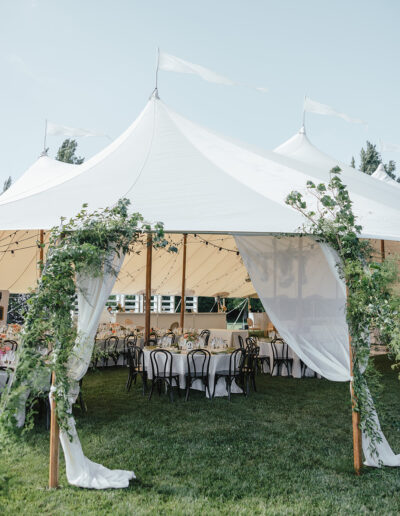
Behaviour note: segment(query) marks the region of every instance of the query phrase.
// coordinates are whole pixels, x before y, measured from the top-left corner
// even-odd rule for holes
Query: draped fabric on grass
[[[94,344],[94,340],[101,313],[110,294],[116,279],[115,273],[105,271],[101,277],[92,277],[88,275],[78,275],[76,280],[78,291],[78,304],[79,308],[78,323],[78,337],[68,365],[69,376],[72,382],[69,399],[71,406],[76,400],[79,393],[79,382],[86,373],[90,363]],[[136,478],[132,471],[118,470],[110,470],[99,464],[92,462],[84,455],[76,429],[72,412],[68,422],[71,440],[66,432],[60,431],[60,439],[63,449],[65,458],[67,479],[70,484],[80,487],[99,489],[128,487],[130,479]],[[112,266],[115,271],[119,273],[124,257],[115,254]]]
[[[307,365],[322,376],[333,381],[350,381],[350,367],[348,327],[346,321],[346,290],[344,280],[340,278],[336,264],[339,259],[335,251],[327,245],[318,243],[310,237],[236,236],[236,243],[253,284],[270,318],[279,332],[288,344]],[[363,431],[362,442],[366,465],[377,467],[381,465],[400,466],[400,455],[394,454],[380,428],[378,417],[375,410],[375,419],[382,441],[376,444],[379,456],[372,455],[369,449],[369,440]],[[370,400],[373,407],[372,396]]]

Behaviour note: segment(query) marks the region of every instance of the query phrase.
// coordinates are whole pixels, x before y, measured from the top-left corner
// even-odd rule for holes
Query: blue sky
[[[115,138],[132,122],[144,106],[153,88],[157,45],[165,51],[209,68],[236,81],[267,87],[270,92],[263,94],[244,88],[223,86],[207,83],[196,77],[163,72],[159,76],[159,96],[173,109],[192,120],[223,134],[266,149],[272,149],[294,134],[300,128],[304,95],[368,122],[368,128],[331,117],[308,114],[306,124],[310,140],[322,150],[346,162],[359,152],[366,139],[400,144],[399,58],[400,42],[400,4],[397,0],[363,1],[263,0],[130,0],[1,0],[0,5],[0,186],[9,174],[16,180],[42,151],[44,120],[105,132]],[[79,140],[79,154],[88,158],[103,148],[108,141],[99,137]],[[63,137],[49,137],[50,155],[54,157]],[[384,159],[400,160],[400,154],[384,153]]]

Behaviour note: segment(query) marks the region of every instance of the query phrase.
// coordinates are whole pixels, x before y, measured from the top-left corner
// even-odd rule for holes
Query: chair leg
[[[142,376],[142,387],[143,397],[146,393],[147,389],[147,377],[146,373],[143,373]]]
[[[154,386],[154,380],[152,380],[151,387],[149,395],[149,398],[147,399],[151,400],[153,392]]]
[[[214,377],[214,383],[213,390],[212,399],[214,398],[215,394],[216,386],[218,382],[219,378],[216,374]]]
[[[126,390],[129,392],[131,388],[132,380],[132,374],[130,371],[129,373],[126,385]]]
[[[169,388],[170,401],[172,402],[174,401],[173,394],[173,389],[172,384],[167,385],[167,389]]]

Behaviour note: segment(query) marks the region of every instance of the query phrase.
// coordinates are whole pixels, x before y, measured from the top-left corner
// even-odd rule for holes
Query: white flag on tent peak
[[[347,114],[337,111],[333,108],[328,105],[317,102],[308,97],[305,97],[304,104],[304,111],[315,113],[315,114],[336,116],[343,119],[351,123],[356,123],[360,124],[367,125],[367,122],[359,119],[349,117]]]
[[[56,136],[61,135],[70,137],[74,138],[79,137],[105,137],[111,139],[107,134],[90,130],[79,128],[75,128],[54,123],[50,121],[47,121],[46,131],[47,135],[51,135]]]
[[[200,65],[192,63],[170,54],[160,51],[159,56],[158,65],[159,69],[165,71],[196,75],[209,82],[230,86],[243,86],[251,88],[263,93],[269,91],[264,87],[256,87],[241,83],[235,82],[226,77]]]

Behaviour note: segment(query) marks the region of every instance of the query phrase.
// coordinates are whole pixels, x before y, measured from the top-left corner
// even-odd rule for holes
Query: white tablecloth
[[[230,354],[221,353],[219,354],[211,355],[209,369],[209,384],[211,395],[213,394],[215,372],[229,369]],[[172,352],[173,360],[172,370],[175,374],[179,374],[179,386],[182,390],[185,388],[185,375],[188,371],[187,359],[187,355],[183,353],[179,354]],[[225,381],[222,377],[216,385],[215,396],[218,397],[227,396],[227,391]],[[150,362],[150,350],[144,349],[144,358],[145,368],[148,374],[148,378],[152,380],[152,370]],[[198,390],[205,390],[204,386],[200,380],[192,383],[192,388]],[[233,381],[231,391],[233,393],[243,393],[242,389]],[[195,357],[201,364],[202,357]],[[209,397],[208,392],[207,393],[207,397]]]
[[[301,363],[300,359],[294,351],[288,346],[288,358],[293,359],[292,372],[292,376],[295,378],[301,378]],[[272,347],[271,342],[267,341],[259,341],[258,345],[260,348],[259,357],[268,356],[270,360],[271,368],[272,370],[273,364],[273,351]],[[315,375],[314,371],[307,367],[305,372],[305,376],[311,377]],[[282,376],[287,376],[287,368],[283,365],[280,370]],[[263,372],[270,372],[268,368],[268,364],[264,361]],[[279,354],[279,349],[283,346],[278,341],[276,344],[277,351]],[[278,373],[278,368],[276,365],[273,375],[276,376]]]
[[[241,335],[244,341],[249,335],[248,330],[240,330],[218,329],[210,329],[209,330],[211,334],[210,335],[209,343],[211,343],[212,339],[221,339],[226,342],[227,346],[237,348],[239,347],[238,335]]]

